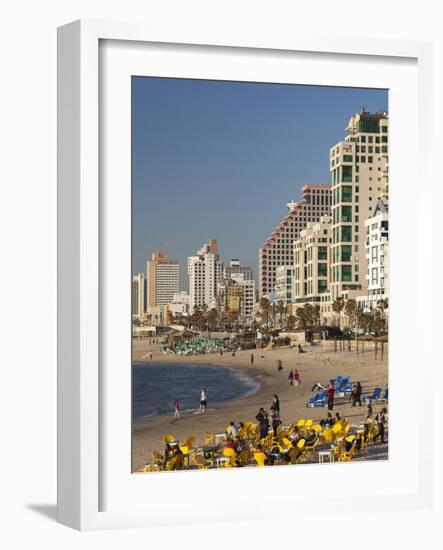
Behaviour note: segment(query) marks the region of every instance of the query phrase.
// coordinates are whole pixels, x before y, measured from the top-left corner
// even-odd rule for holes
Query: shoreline
[[[196,367],[209,367],[233,370],[246,375],[248,379],[246,383],[250,381],[257,385],[257,387],[248,391],[243,395],[233,398],[213,402],[217,409],[226,404],[233,404],[242,400],[248,399],[262,390],[264,385],[263,378],[267,376],[266,370],[257,369],[253,368],[249,369],[220,363],[218,364],[206,361],[202,362],[182,361],[179,357],[174,361],[163,361],[160,359],[141,361],[133,361],[132,365],[149,365],[151,362],[157,365],[160,364],[189,364]],[[167,418],[173,416],[173,410],[167,413],[145,415],[132,421],[133,429],[139,423],[151,418],[163,417]],[[199,410],[198,403],[196,403],[196,407],[191,409],[184,409],[180,410],[180,414],[192,414]],[[208,402],[211,403],[210,397]],[[204,357],[209,356],[205,354]],[[214,407],[209,408],[214,409]]]
[[[135,341],[133,347],[133,363],[150,363],[145,354],[152,350],[152,363],[188,363],[233,368],[259,380],[260,386],[254,393],[242,397],[217,403],[214,408],[208,400],[209,410],[203,414],[182,411],[179,419],[173,419],[173,413],[153,416],[146,416],[133,422],[132,427],[132,455],[133,472],[143,466],[154,449],[161,451],[163,447],[162,439],[163,435],[170,434],[182,441],[192,434],[196,437],[197,444],[202,444],[205,430],[212,433],[224,431],[230,421],[238,422],[254,419],[260,407],[269,408],[274,393],[280,397],[282,423],[290,423],[306,417],[318,420],[327,415],[327,409],[322,407],[313,409],[305,407],[307,401],[313,394],[310,389],[317,380],[324,382],[340,374],[344,376],[351,375],[351,381],[361,380],[364,395],[370,393],[376,385],[384,387],[388,382],[387,352],[383,361],[374,359],[374,353],[369,351],[357,355],[356,351],[334,351],[329,345],[306,347],[306,353],[300,354],[293,348],[282,348],[274,350],[255,349],[237,352],[235,357],[225,352],[221,357],[217,354],[209,354],[186,356],[165,355],[146,341]],[[357,407],[353,409],[350,402],[338,400],[334,411],[350,418],[351,423],[358,423],[364,416],[367,407]],[[298,386],[289,386],[288,373],[291,368],[299,371],[302,383]],[[279,373],[275,365],[279,359],[283,362],[283,371]],[[254,366],[250,366],[250,353],[254,354]]]

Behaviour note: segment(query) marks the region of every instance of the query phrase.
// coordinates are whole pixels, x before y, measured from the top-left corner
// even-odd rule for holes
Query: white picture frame
[[[58,41],[59,124],[58,155],[58,209],[59,229],[58,252],[58,521],[79,530],[149,526],[199,521],[216,522],[279,517],[283,520],[286,516],[281,510],[269,510],[266,504],[274,488],[293,481],[300,487],[324,476],[334,475],[327,465],[320,472],[304,466],[304,482],[287,468],[268,469],[265,474],[254,471],[210,472],[203,479],[187,473],[167,476],[136,476],[124,471],[124,458],[104,465],[110,454],[119,456],[115,442],[109,443],[106,427],[107,402],[115,403],[115,393],[128,388],[129,372],[122,385],[110,367],[110,384],[103,385],[103,309],[111,285],[119,283],[117,279],[103,283],[103,262],[114,261],[106,255],[107,219],[121,198],[118,194],[108,196],[103,188],[106,179],[100,171],[103,139],[99,122],[106,110],[99,92],[101,64],[113,63],[117,68],[109,73],[111,79],[132,71],[126,58],[131,49],[138,47],[141,63],[147,52],[140,53],[140,44],[156,46],[147,54],[151,62],[166,63],[161,46],[173,46],[170,74],[174,74],[174,57],[182,49],[204,54],[206,66],[217,48],[233,59],[255,55],[272,55],[284,58],[296,53],[322,57],[325,64],[337,62],[351,63],[383,59],[394,67],[397,63],[414,66],[412,80],[418,82],[418,96],[414,108],[419,119],[411,124],[418,134],[418,147],[411,145],[410,157],[412,166],[418,169],[418,185],[430,182],[431,66],[431,45],[424,42],[380,40],[302,35],[266,39],[249,33],[243,37],[233,36],[227,31],[209,39],[205,34],[187,36],[186,30],[168,34],[141,25],[98,21],[78,21],[59,28]],[[432,497],[430,424],[421,422],[426,387],[430,386],[431,370],[425,367],[417,384],[418,392],[410,401],[409,427],[417,437],[412,446],[409,480],[402,478],[405,472],[398,472],[397,489],[365,488],[345,488],[326,501],[332,506],[340,502],[340,510],[352,510],[357,501],[361,511],[376,506],[382,510],[431,507]],[[194,499],[187,510],[172,511],[162,496],[180,486],[188,491],[192,484],[197,494],[203,489],[218,495],[211,507],[207,500]],[[308,514],[322,507],[323,496],[300,500],[284,491],[281,500],[299,508],[297,514]],[[360,464],[349,471],[352,479],[362,476],[394,480],[394,472],[383,473],[379,464]],[[232,506],[222,494],[229,475],[246,488]],[[401,399],[390,414],[391,428],[401,448]],[[404,377],[412,376],[416,357],[413,349],[402,353],[399,348],[398,357],[404,366]],[[104,499],[103,485],[119,480],[120,472],[128,489],[113,489],[114,498]],[[412,189],[412,178],[395,164],[396,152],[389,170],[405,182],[405,192]],[[408,386],[399,375],[389,392],[394,402]],[[423,202],[416,201],[417,219],[411,223],[415,231],[427,217]],[[113,418],[116,435],[130,430],[124,410],[120,419]],[[413,289],[411,300],[413,311],[423,313],[426,306]],[[114,253],[128,254],[128,241],[121,237]],[[414,290],[423,274],[411,268],[410,281]],[[114,52],[101,53],[100,48],[105,41],[118,45]],[[417,263],[428,258],[429,250],[424,247],[417,249]],[[393,309],[392,323],[402,323],[400,299],[397,312]],[[393,330],[392,347],[395,353],[402,332]],[[127,139],[127,120],[119,128],[119,139]],[[395,115],[393,135],[397,135],[400,153],[401,124],[395,130]],[[422,362],[433,357],[430,349],[421,354]],[[123,87],[121,96],[106,98],[112,102],[127,97]],[[411,197],[397,197],[407,209]],[[401,223],[399,211],[393,206],[393,219]],[[109,153],[122,144],[111,139]],[[432,296],[431,286],[423,290],[422,298]],[[144,494],[147,502],[142,508],[137,500]],[[215,79],[221,69],[211,65]],[[129,143],[122,155],[128,161]],[[358,85],[357,79],[350,79],[348,85]],[[182,76],[190,75],[185,63]],[[274,81],[280,81],[281,75],[276,72]],[[123,409],[129,398],[122,397]],[[116,277],[126,277],[123,269]],[[419,337],[421,328],[413,325]],[[398,489],[404,481],[405,492]]]

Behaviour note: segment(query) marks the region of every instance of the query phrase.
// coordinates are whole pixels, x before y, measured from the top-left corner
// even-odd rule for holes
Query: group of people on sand
[[[280,402],[277,394],[274,394],[269,413],[263,408],[260,408],[255,418],[258,421],[260,437],[261,439],[267,437],[269,429],[271,425],[275,437],[277,434],[278,428],[281,424],[280,411]]]

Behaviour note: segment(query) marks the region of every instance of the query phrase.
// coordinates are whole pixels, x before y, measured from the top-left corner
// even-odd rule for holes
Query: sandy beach
[[[375,386],[385,387],[388,383],[388,369],[387,348],[382,361],[379,354],[376,360],[372,343],[365,342],[364,354],[360,349],[358,355],[353,342],[351,351],[334,351],[333,342],[325,342],[311,346],[305,346],[306,353],[299,354],[295,348],[283,348],[275,350],[247,350],[236,353],[235,357],[225,352],[221,358],[218,354],[210,354],[181,357],[163,354],[146,340],[134,340],[133,351],[133,362],[150,362],[146,355],[152,349],[152,362],[174,362],[225,366],[243,370],[260,382],[260,388],[254,393],[246,397],[211,406],[210,396],[208,396],[208,411],[202,415],[183,411],[179,419],[173,419],[173,414],[146,417],[133,423],[133,471],[141,468],[149,458],[154,449],[161,451],[163,447],[162,435],[171,434],[181,441],[192,435],[197,436],[196,444],[203,444],[203,431],[214,432],[224,431],[231,420],[235,422],[253,420],[261,406],[268,410],[274,393],[279,395],[282,421],[286,424],[295,422],[301,418],[312,418],[318,420],[326,416],[327,408],[306,408],[308,398],[315,394],[310,390],[316,381],[324,383],[338,375],[349,376],[353,382],[360,381],[363,388],[363,396],[371,394]],[[333,412],[338,411],[342,417],[348,417],[352,424],[357,424],[364,416],[367,407],[353,407],[348,399],[337,399]],[[290,369],[298,369],[302,382],[297,386],[289,386],[288,374]],[[283,372],[277,372],[277,362],[280,358],[283,364]],[[250,363],[250,353],[254,353],[254,367]]]

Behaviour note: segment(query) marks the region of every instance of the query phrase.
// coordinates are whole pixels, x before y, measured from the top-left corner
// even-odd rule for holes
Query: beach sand
[[[325,383],[339,375],[350,376],[352,382],[360,381],[363,388],[363,396],[371,394],[375,386],[385,387],[388,383],[388,368],[387,347],[385,343],[384,358],[375,358],[373,343],[364,342],[364,353],[357,353],[352,341],[352,351],[335,351],[332,341],[303,346],[307,353],[298,353],[296,348],[282,348],[275,350],[246,350],[236,353],[235,357],[225,352],[221,358],[218,354],[197,355],[186,357],[165,355],[145,340],[134,340],[133,357],[134,362],[148,362],[147,353],[152,350],[152,362],[173,362],[228,366],[248,373],[260,382],[260,389],[247,397],[213,405],[208,394],[208,411],[203,414],[182,412],[179,419],[173,420],[173,411],[168,415],[146,417],[133,423],[133,472],[149,461],[152,450],[163,450],[162,435],[171,434],[181,442],[191,435],[196,436],[196,444],[204,443],[204,431],[215,433],[224,431],[231,420],[236,423],[249,420],[254,421],[259,408],[263,407],[269,411],[273,394],[279,395],[281,417],[284,424],[294,423],[301,418],[319,420],[327,416],[327,408],[306,408],[306,402],[315,393],[310,390],[315,382]],[[333,413],[338,412],[343,417],[348,417],[352,424],[358,424],[364,417],[367,406],[355,406],[346,398],[336,400]],[[288,375],[290,369],[298,369],[302,382],[297,386],[289,386]],[[280,374],[277,370],[277,362],[280,358],[284,367]],[[251,368],[250,353],[254,353],[254,364]],[[374,412],[378,411],[381,405],[374,405]],[[387,458],[387,446],[386,455],[378,458]]]

